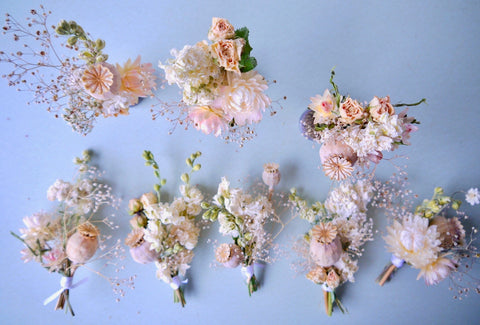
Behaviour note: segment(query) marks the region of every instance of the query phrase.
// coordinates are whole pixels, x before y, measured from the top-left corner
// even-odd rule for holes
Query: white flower
[[[466,200],[469,204],[473,206],[480,203],[480,194],[477,188],[470,188],[467,193],[466,196]]]
[[[347,252],[343,252],[341,257],[340,258],[333,266],[337,268],[340,272],[340,276],[341,282],[342,283],[346,281],[354,282],[354,274],[358,269],[357,260],[352,260],[352,259]]]
[[[68,195],[72,188],[72,184],[71,184],[60,179],[57,179],[53,185],[48,188],[47,193],[47,199],[51,201],[53,201],[57,200],[61,202],[67,199]]]
[[[331,94],[327,88],[322,96],[318,95],[310,98],[311,104],[307,107],[314,111],[314,124],[321,123],[328,123],[337,116],[334,113],[336,107],[336,103],[335,99]]]
[[[371,201],[373,187],[371,183],[365,180],[359,180],[354,184],[347,182],[342,183],[337,187],[331,190],[325,202],[325,206],[330,212],[338,214],[339,216],[348,217],[360,213],[364,213],[367,209],[367,204]]]
[[[170,231],[179,243],[187,249],[191,250],[197,245],[200,229],[192,222],[187,220],[180,223],[179,225],[171,227]]]
[[[169,84],[176,84],[184,90],[184,100],[187,105],[209,105],[215,97],[216,87],[219,83],[218,79],[221,75],[220,67],[216,65],[214,60],[210,53],[209,47],[205,40],[193,46],[187,45],[180,51],[172,50],[171,54],[176,58],[168,60],[167,64],[159,63],[159,67],[165,71],[165,77]]]
[[[220,225],[219,232],[223,234],[225,236],[238,237],[240,233],[239,232],[238,227],[232,219],[231,221],[231,216],[227,216],[227,215],[221,212],[218,216],[218,220]]]
[[[183,199],[186,205],[186,211],[189,216],[196,216],[200,214],[202,210],[201,205],[203,199],[203,195],[199,189],[194,186],[193,187],[182,185],[180,187],[180,191],[183,197]]]
[[[27,228],[20,229],[20,233],[22,234],[22,238],[29,238],[37,240],[37,239],[41,242],[47,241],[53,238],[54,233],[53,232],[56,226],[53,220],[51,215],[45,212],[41,211],[30,216],[23,218],[23,222]]]
[[[451,260],[443,257],[439,257],[438,259],[427,265],[423,267],[418,275],[417,280],[423,276],[426,284],[429,285],[437,284],[444,279],[449,276],[449,275],[455,268],[455,263]]]
[[[144,231],[144,238],[146,242],[150,243],[150,249],[159,252],[163,252],[163,240],[167,234],[160,220],[149,220],[147,227]]]
[[[270,106],[271,102],[270,98],[263,93],[268,87],[266,80],[254,70],[238,75],[232,75],[229,85],[221,87],[218,99],[216,101],[215,106],[221,108],[230,119],[235,119],[236,124],[241,126],[250,123],[256,123],[261,121],[263,111]]]
[[[114,116],[116,116],[120,114],[127,114],[128,112],[129,105],[130,99],[128,96],[117,95],[113,95],[113,96],[102,102],[102,112],[105,117]]]
[[[389,251],[397,257],[406,261],[416,268],[422,268],[435,261],[441,249],[440,246],[439,234],[436,229],[436,226],[428,226],[430,220],[417,215],[408,215],[401,223],[395,220],[392,226],[387,227],[388,235],[384,238],[388,246]]]

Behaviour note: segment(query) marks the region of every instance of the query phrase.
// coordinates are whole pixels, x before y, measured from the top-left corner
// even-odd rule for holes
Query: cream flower
[[[221,70],[210,53],[210,49],[206,41],[202,41],[193,46],[187,45],[180,51],[172,50],[171,54],[176,58],[168,60],[166,64],[159,63],[159,67],[165,71],[165,77],[169,84],[176,84],[183,89],[183,100],[188,105],[208,105],[215,99],[217,88],[221,81]]]
[[[208,39],[213,42],[220,40],[235,38],[235,31],[234,26],[230,24],[228,20],[221,18],[213,17],[212,20],[212,25],[208,33]]]
[[[60,179],[57,179],[53,185],[48,188],[47,193],[47,198],[48,200],[53,201],[57,200],[61,202],[66,200],[72,188],[72,184],[71,184]]]
[[[82,84],[88,94],[97,99],[102,100],[107,99],[118,92],[121,82],[120,75],[114,65],[105,62],[98,63],[88,66],[83,72],[81,79]]]
[[[245,39],[240,38],[232,40],[220,40],[211,45],[212,56],[218,61],[218,65],[224,68],[225,70],[234,72],[239,75],[241,74],[239,67],[239,63],[241,56],[242,50],[245,43]]]
[[[318,95],[310,98],[311,104],[307,107],[314,111],[314,124],[321,123],[327,123],[336,116],[333,113],[336,107],[336,103],[335,99],[331,94],[327,88],[322,96]]]
[[[396,112],[390,102],[390,98],[389,96],[382,98],[376,96],[370,101],[369,106],[369,112],[374,121],[379,121],[381,116],[384,114],[392,115]]]
[[[230,118],[234,119],[236,124],[241,126],[250,123],[258,123],[262,118],[262,112],[272,103],[269,97],[263,93],[268,88],[267,83],[263,77],[255,71],[253,70],[234,77],[231,81],[229,85],[221,87],[218,102],[218,107],[221,107],[225,114]]]
[[[188,117],[192,122],[195,128],[202,131],[203,133],[208,134],[212,133],[217,137],[221,135],[222,131],[228,128],[227,120],[224,117],[224,115],[221,110],[216,109],[211,106],[205,105],[203,106],[195,106],[191,107],[189,112]]]
[[[439,235],[435,226],[428,227],[429,219],[415,215],[409,215],[400,223],[396,219],[391,227],[387,227],[388,235],[384,238],[388,247],[389,251],[397,257],[406,261],[416,268],[421,268],[425,267],[436,260],[441,249],[440,244]]]
[[[421,270],[417,277],[417,280],[424,276],[425,284],[430,285],[437,284],[444,279],[449,276],[449,275],[455,268],[454,262],[449,259],[443,257],[439,257],[439,258],[435,260],[431,263],[421,268]]]
[[[468,203],[473,206],[480,203],[480,194],[477,188],[470,188],[467,193],[465,198]]]
[[[349,97],[342,103],[341,104],[339,110],[341,118],[340,119],[343,123],[350,124],[351,124],[357,120],[362,118],[364,114],[364,110],[360,103],[358,101],[354,100]]]
[[[37,239],[41,242],[47,241],[53,238],[54,232],[56,226],[53,222],[51,215],[47,213],[42,211],[34,214],[30,216],[23,218],[23,222],[27,228],[20,229],[20,233],[22,234],[22,238],[33,238]]]
[[[321,284],[327,281],[327,274],[325,270],[325,268],[318,266],[313,269],[306,275],[307,279],[308,279],[317,284]]]

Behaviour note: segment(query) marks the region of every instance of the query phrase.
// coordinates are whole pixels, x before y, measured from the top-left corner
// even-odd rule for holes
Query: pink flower
[[[123,67],[117,64],[116,67],[120,74],[121,78],[121,85],[120,90],[126,92],[134,103],[129,103],[132,105],[138,103],[138,97],[144,97],[152,95],[152,89],[155,89],[156,85],[155,80],[154,70],[151,63],[140,63],[141,58],[139,55],[132,63],[129,58]]]
[[[334,98],[331,94],[328,89],[324,91],[322,96],[318,95],[310,98],[311,104],[307,107],[316,113],[314,115],[315,119],[314,123],[319,123],[326,122],[325,120],[332,116],[332,113],[336,106],[336,103]]]
[[[227,122],[224,118],[222,112],[210,106],[193,106],[190,111],[188,117],[193,123],[196,129],[201,130],[203,133],[208,134],[213,133],[217,137],[221,134],[223,130],[227,128]]]

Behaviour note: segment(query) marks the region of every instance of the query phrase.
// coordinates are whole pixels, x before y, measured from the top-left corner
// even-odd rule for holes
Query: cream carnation
[[[187,45],[180,51],[172,50],[171,54],[176,58],[168,60],[167,64],[159,63],[159,67],[165,71],[165,77],[169,84],[177,84],[180,88],[184,89],[184,100],[188,105],[203,104],[208,104],[213,100],[214,96],[210,96],[207,94],[214,92],[221,71],[211,55],[208,45],[204,40],[193,46]]]
[[[388,246],[389,251],[397,257],[406,261],[416,268],[421,268],[425,267],[436,260],[441,249],[440,244],[439,235],[435,226],[428,227],[429,219],[416,215],[409,215],[401,223],[395,220],[392,226],[387,227],[388,235],[384,238]]]
[[[218,102],[218,107],[221,107],[225,114],[229,117],[235,120],[236,124],[240,125],[244,125],[248,123],[258,123],[262,118],[262,112],[272,103],[269,97],[263,93],[268,88],[267,83],[263,77],[255,71],[252,70],[239,76],[236,76],[231,80],[229,85],[221,87]]]

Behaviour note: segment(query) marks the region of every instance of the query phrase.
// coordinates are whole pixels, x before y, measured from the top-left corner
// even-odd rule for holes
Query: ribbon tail
[[[59,297],[61,293],[65,290],[66,290],[66,288],[62,288],[60,289],[46,299],[44,300],[43,304],[44,306],[48,304],[54,300],[58,297]]]

